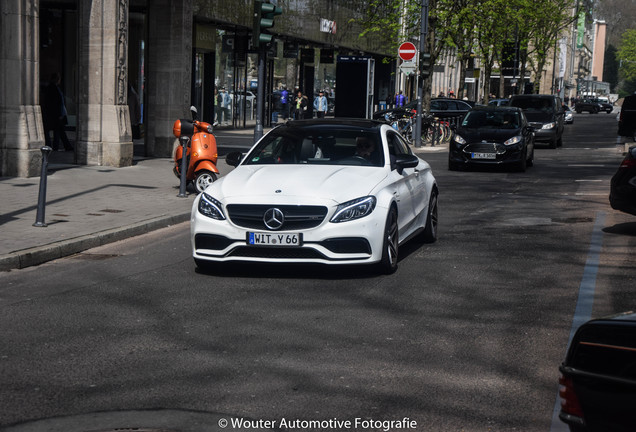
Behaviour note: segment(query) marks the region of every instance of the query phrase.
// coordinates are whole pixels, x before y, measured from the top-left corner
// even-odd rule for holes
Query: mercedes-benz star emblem
[[[276,208],[270,208],[265,212],[263,217],[263,221],[266,227],[272,230],[276,230],[281,228],[284,222],[284,214],[280,209]]]

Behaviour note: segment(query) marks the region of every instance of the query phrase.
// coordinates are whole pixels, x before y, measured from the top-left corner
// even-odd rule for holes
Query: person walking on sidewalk
[[[299,90],[295,99],[295,119],[298,120],[304,119],[307,109],[308,102],[307,97],[303,95],[301,91]]]
[[[318,97],[314,99],[314,103],[313,105],[316,112],[317,118],[324,118],[327,112],[328,108],[328,101],[325,95],[324,96],[324,91],[321,90]]]
[[[52,73],[48,86],[46,87],[44,101],[44,114],[43,118],[45,133],[45,141],[46,145],[52,147],[53,151],[58,151],[60,138],[66,151],[72,151],[73,148],[65,132],[65,127],[68,123],[64,97],[63,93],[59,86],[61,79],[59,73]],[[49,132],[53,130],[53,141],[51,144]]]

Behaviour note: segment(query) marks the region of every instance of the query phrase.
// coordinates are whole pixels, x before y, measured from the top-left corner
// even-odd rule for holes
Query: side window
[[[390,155],[393,156],[401,154],[411,154],[411,150],[403,139],[396,133],[390,131],[387,133],[387,137],[389,152]]]

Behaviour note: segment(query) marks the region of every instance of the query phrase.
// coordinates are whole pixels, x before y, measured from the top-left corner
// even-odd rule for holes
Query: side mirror
[[[405,168],[415,168],[419,163],[419,159],[417,156],[409,154],[400,154],[395,156],[395,166],[399,174],[401,174]]]
[[[198,111],[196,107],[195,106],[191,106],[190,109],[193,121],[198,119]]]
[[[237,152],[231,152],[226,155],[226,163],[231,166],[235,166],[234,167],[238,166],[243,158],[243,154],[241,152],[235,151]]]

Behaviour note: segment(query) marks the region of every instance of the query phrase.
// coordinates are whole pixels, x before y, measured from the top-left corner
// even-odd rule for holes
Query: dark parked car
[[[535,130],[535,142],[548,142],[551,149],[562,145],[562,136],[564,128],[564,123],[565,113],[561,99],[557,96],[551,95],[525,94],[527,95],[513,95],[510,101],[510,106],[522,108],[530,124]]]
[[[583,99],[578,101],[577,101],[574,108],[577,113],[580,114],[583,112],[588,112],[592,114],[597,114],[602,108],[601,104],[597,100],[593,99]]]
[[[612,208],[618,210],[631,214],[636,215],[636,147],[631,147],[611,180],[610,193],[609,200]]]
[[[493,106],[505,106],[509,105],[509,99],[505,98],[503,99],[493,99],[488,102],[488,105]]]
[[[449,169],[453,170],[463,166],[476,165],[484,166],[488,165],[495,166],[508,165],[525,172],[526,166],[533,166],[534,150],[534,130],[529,124],[523,112],[520,108],[497,106],[477,106],[465,115],[456,130],[449,146]]]
[[[578,329],[571,343],[565,360],[560,367],[561,376],[559,380],[561,403],[560,419],[569,425],[572,432],[610,431],[615,432],[633,432],[636,428],[636,313],[630,312],[624,314],[588,321]]]

